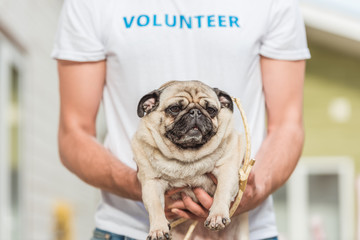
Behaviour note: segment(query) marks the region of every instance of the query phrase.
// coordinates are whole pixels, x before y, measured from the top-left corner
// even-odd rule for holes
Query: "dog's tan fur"
[[[190,188],[201,187],[215,197],[207,219],[209,221],[208,228],[215,230],[223,229],[229,222],[229,210],[230,204],[238,192],[238,173],[244,154],[244,139],[234,128],[232,111],[227,108],[222,108],[218,97],[213,89],[198,81],[188,81],[182,82],[174,81],[160,87],[159,103],[155,110],[143,117],[132,142],[134,157],[138,167],[138,177],[142,186],[142,196],[144,204],[149,213],[150,223],[150,231],[149,236],[153,239],[165,239],[169,233],[168,223],[164,211],[164,194],[167,190],[177,187],[190,187],[184,191],[195,200],[196,199]],[[203,109],[206,104],[211,103],[219,109],[217,116],[211,119],[213,127],[217,132],[211,139],[199,148],[181,148],[165,137],[166,129],[170,127],[177,119],[166,114],[165,109],[174,102],[182,100],[185,105],[190,108],[196,106]],[[199,239],[206,239],[213,234],[209,231],[203,231],[198,227],[194,234]],[[177,240],[183,233],[183,227],[179,227],[172,233]],[[211,173],[216,177],[218,182],[216,187],[206,173]],[[236,235],[236,226],[229,226],[232,231],[231,236]],[[226,236],[226,230],[221,231],[220,236]]]

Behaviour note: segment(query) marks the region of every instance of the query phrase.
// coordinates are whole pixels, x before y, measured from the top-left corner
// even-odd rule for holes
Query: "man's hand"
[[[183,193],[181,193],[182,200],[172,200],[171,195],[179,192],[183,189],[177,189],[171,190],[165,194],[165,211],[166,217],[170,220],[181,218],[192,219],[200,221],[204,221],[208,216],[210,208],[212,204],[213,198],[209,195],[201,188],[194,188],[193,191],[198,199],[199,203],[194,202],[190,197]]]
[[[180,217],[176,214],[176,210],[180,209],[185,209],[185,206],[182,200],[173,200],[171,196],[180,192],[185,188],[176,188],[171,190],[170,190],[165,193],[165,214],[167,219],[170,220],[174,220]],[[175,212],[172,211],[174,211],[175,209]]]
[[[196,194],[194,195],[199,199],[199,203],[194,202],[191,198],[183,194],[182,195],[182,199],[174,201],[170,197],[171,195],[177,193],[183,189],[175,189],[168,192],[165,197],[166,201],[166,206],[165,211],[168,219],[172,219],[183,218],[196,220],[203,221],[207,218],[213,199],[207,192],[200,188],[196,188],[192,191]],[[250,173],[245,191],[243,195],[240,203],[234,215],[239,215],[250,210],[254,208],[260,204],[260,199],[257,198],[256,195],[264,195],[257,192],[262,189],[257,188],[255,182],[255,177],[253,173]],[[215,182],[216,180],[212,174],[212,178]]]
[[[213,199],[207,192],[200,188],[194,188],[193,191],[195,195],[199,201],[199,203],[194,202],[190,197],[183,193],[181,193],[181,200],[172,200],[171,196],[182,191],[185,188],[177,188],[169,191],[165,194],[165,211],[166,217],[170,220],[181,218],[192,219],[196,220],[203,221],[208,217],[209,211],[213,201]],[[217,184],[217,180],[214,175],[210,174],[206,174],[211,178],[215,184]]]

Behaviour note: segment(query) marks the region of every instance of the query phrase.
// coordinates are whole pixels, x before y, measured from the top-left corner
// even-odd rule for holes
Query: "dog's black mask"
[[[199,108],[193,108],[181,116],[179,120],[174,123],[171,128],[166,131],[166,137],[170,139],[173,143],[184,149],[189,148],[198,148],[205,144],[216,132],[214,132],[212,122],[210,117],[205,115]]]
[[[188,148],[199,148],[210,140],[216,133],[213,127],[211,118],[215,117],[219,113],[220,109],[211,108],[209,109],[205,109],[200,106],[195,106],[190,109],[184,109],[181,104],[169,106],[165,111],[167,114],[175,118],[175,122],[166,128],[165,136],[175,144],[180,147],[185,149]],[[153,91],[142,97],[138,105],[137,113],[140,118],[150,114],[158,108],[160,99],[161,89]],[[214,87],[213,89],[217,96],[222,108],[226,108],[233,112],[233,105],[231,97],[225,92]],[[175,109],[171,110],[174,106]]]

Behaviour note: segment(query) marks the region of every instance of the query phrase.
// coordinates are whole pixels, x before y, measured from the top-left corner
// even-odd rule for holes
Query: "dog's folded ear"
[[[138,104],[137,113],[140,118],[141,118],[153,111],[158,107],[159,103],[160,92],[159,90],[155,90],[151,92],[142,97]]]
[[[233,110],[233,103],[232,99],[229,94],[217,88],[213,88],[213,89],[217,95],[223,109],[223,107],[230,109],[232,112]]]

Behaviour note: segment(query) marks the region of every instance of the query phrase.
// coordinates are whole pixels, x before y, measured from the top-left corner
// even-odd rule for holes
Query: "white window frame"
[[[309,217],[308,192],[309,194],[308,183],[309,175],[324,175],[333,174],[338,176],[339,182],[339,193],[338,197],[339,201],[339,215],[340,231],[339,235],[341,240],[355,239],[355,191],[354,181],[355,183],[353,160],[348,157],[303,157],[286,185],[287,198],[286,202],[287,206],[288,232],[288,239],[295,240],[311,239],[308,235],[309,222]]]
[[[10,152],[10,147],[9,140],[10,140],[8,124],[9,111],[9,100],[11,88],[10,82],[11,70],[9,66],[15,66],[18,71],[19,83],[18,88],[19,114],[22,114],[23,98],[23,94],[24,64],[24,57],[18,49],[0,32],[0,239],[11,239],[11,235],[12,223],[11,219],[10,186],[10,168],[9,164]],[[18,154],[19,160],[19,211],[20,223],[23,219],[22,214],[24,213],[23,208],[24,205],[22,200],[23,188],[22,190],[23,174],[23,160],[22,151],[20,150]],[[22,117],[19,115],[19,127],[18,131],[19,135],[23,132],[23,125],[21,121]],[[19,149],[22,149],[21,135],[19,138]],[[22,240],[21,232],[19,234]]]

